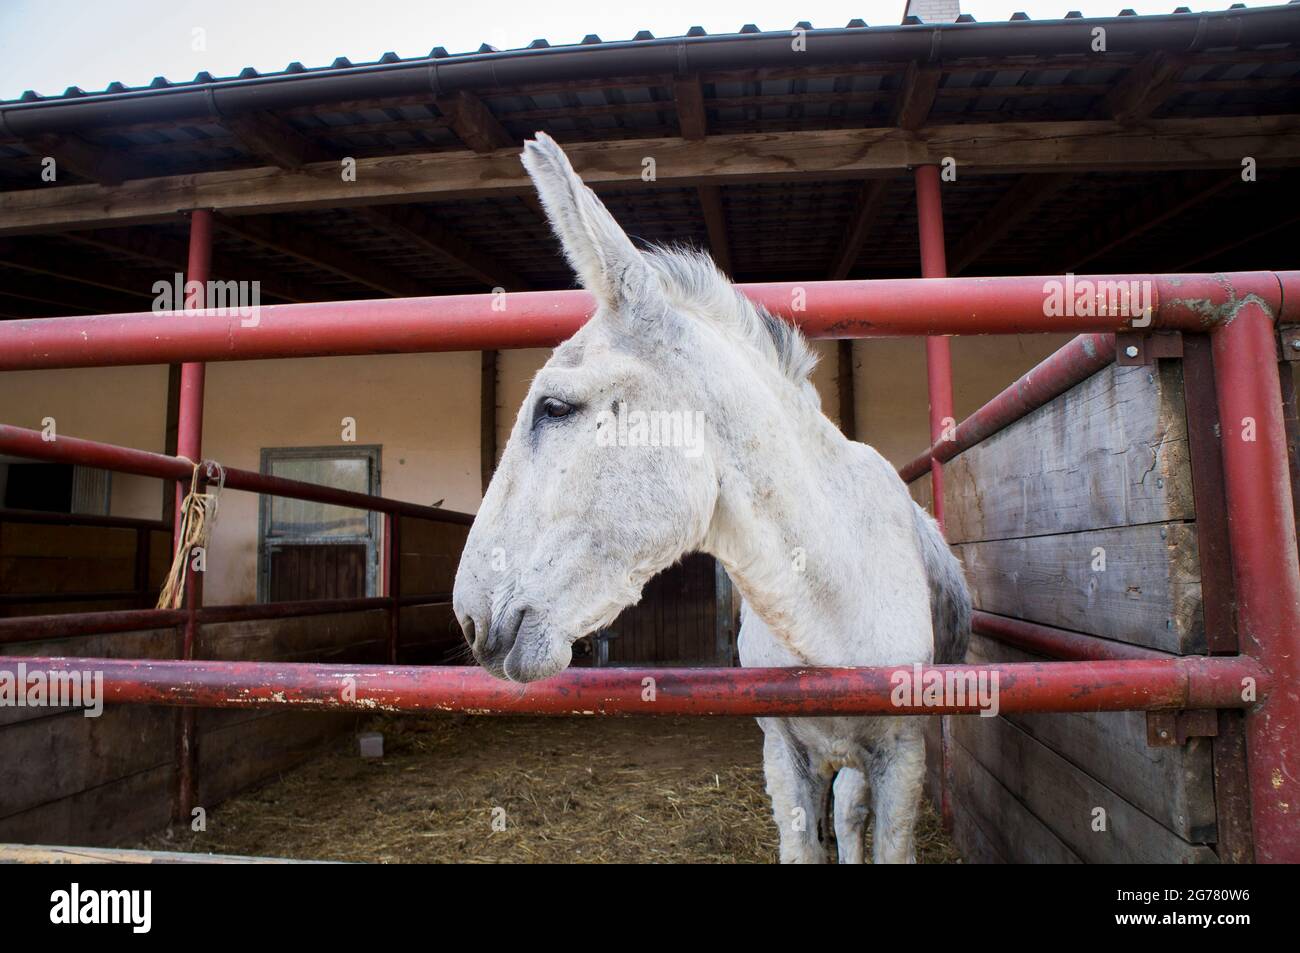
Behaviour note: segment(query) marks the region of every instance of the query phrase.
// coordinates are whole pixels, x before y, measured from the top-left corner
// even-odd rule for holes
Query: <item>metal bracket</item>
[[[1181,358],[1183,354],[1183,344],[1181,332],[1156,332],[1124,331],[1116,333],[1116,363],[1121,366],[1150,366],[1157,358]]]
[[[1280,329],[1279,338],[1281,360],[1289,362],[1300,362],[1300,327],[1293,326]]]
[[[1171,747],[1184,745],[1190,737],[1218,737],[1218,718],[1217,711],[1212,709],[1147,711],[1147,742],[1149,747]]]

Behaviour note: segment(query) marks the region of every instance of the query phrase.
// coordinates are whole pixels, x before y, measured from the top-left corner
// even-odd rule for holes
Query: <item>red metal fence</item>
[[[1232,563],[1242,655],[1153,659],[1085,636],[980,616],[979,630],[1074,662],[933,667],[943,678],[999,677],[999,706],[1006,711],[1140,710],[1246,708],[1256,858],[1300,862],[1300,578],[1275,343],[1275,323],[1300,318],[1300,272],[1239,274],[853,281],[742,286],[744,292],[815,337],[1078,331],[1082,334],[949,433],[933,432],[935,446],[900,471],[914,479],[1068,389],[1115,358],[1117,334],[1124,350],[1146,348],[1153,333],[1185,330],[1212,334]],[[924,714],[969,712],[972,705],[897,705],[890,697],[899,668],[772,670],[711,669],[570,671],[527,688],[503,683],[476,669],[197,661],[192,658],[196,626],[239,610],[203,610],[198,579],[192,576],[183,612],[98,613],[0,622],[0,642],[45,637],[162,625],[183,625],[185,648],[179,661],[4,657],[6,665],[103,671],[108,701],[195,706],[447,710],[565,714]],[[241,327],[240,318],[200,311],[166,315],[147,313],[7,322],[0,326],[0,370],[183,362],[179,454],[173,457],[65,437],[46,443],[37,432],[0,426],[0,452],[91,465],[188,483],[201,450],[202,361],[520,347],[554,344],[576,330],[589,315],[591,300],[581,292],[514,293],[502,313],[489,295],[272,306],[262,309],[256,327]],[[411,598],[399,595],[396,516],[468,521],[468,516],[226,468],[224,487],[365,508],[386,513],[387,589],[394,651],[397,609]],[[1114,311],[1104,282],[1149,282],[1152,308],[1138,318]],[[930,353],[932,417],[940,424],[951,401],[946,356],[939,347]],[[1055,315],[1044,304],[1050,284],[1071,282],[1090,306]],[[205,275],[211,237],[205,212],[194,218],[190,274]],[[192,803],[192,716],[182,730],[181,811]],[[299,604],[286,609],[247,606],[243,612],[308,614],[323,607]],[[1243,700],[1243,679],[1255,684],[1255,700]],[[199,466],[200,483],[215,468]],[[932,258],[926,273],[943,270]]]

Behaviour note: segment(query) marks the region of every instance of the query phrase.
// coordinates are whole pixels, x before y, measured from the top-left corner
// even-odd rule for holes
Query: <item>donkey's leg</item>
[[[900,717],[889,738],[876,748],[871,765],[871,782],[874,815],[873,838],[873,863],[915,863],[914,830],[919,811],[925,767],[923,723],[919,718]]]
[[[845,767],[836,776],[833,786],[834,823],[838,853],[839,864],[864,864],[864,843],[865,827],[868,814],[867,799],[870,791],[865,774],[855,768]]]
[[[764,760],[767,788],[780,838],[780,862],[785,863],[826,863],[828,859],[822,830],[830,788],[831,777],[814,768],[806,749],[790,736],[781,719],[758,719],[765,733]]]

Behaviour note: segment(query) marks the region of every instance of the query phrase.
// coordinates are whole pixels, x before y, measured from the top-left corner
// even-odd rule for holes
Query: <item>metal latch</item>
[[[1116,363],[1121,366],[1138,366],[1151,365],[1157,358],[1181,358],[1183,354],[1182,334],[1178,332],[1142,332],[1128,331],[1116,333]]]
[[[1147,712],[1147,744],[1152,747],[1168,747],[1184,745],[1190,737],[1218,737],[1218,712],[1212,708],[1199,710],[1164,710]]]

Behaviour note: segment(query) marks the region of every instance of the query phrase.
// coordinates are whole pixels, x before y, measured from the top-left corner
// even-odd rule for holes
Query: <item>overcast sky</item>
[[[361,63],[390,50],[404,57],[424,55],[438,45],[453,53],[475,50],[483,41],[500,49],[517,48],[540,36],[555,44],[574,42],[592,32],[607,40],[628,39],[643,28],[658,36],[682,35],[689,26],[701,25],[710,33],[732,32],[751,21],[764,29],[786,29],[805,19],[817,27],[843,26],[855,16],[874,26],[900,22],[904,0],[652,0],[645,5],[591,0],[459,0],[59,0],[0,0],[0,100],[16,98],[29,88],[50,96],[74,85],[93,92],[113,81],[142,86],[160,74],[174,81],[190,80],[202,69],[223,77],[250,65],[263,72],[278,71],[295,59],[308,66],[327,65],[340,55]],[[963,0],[962,9],[980,20],[1004,21],[1021,9],[1035,19],[1054,19],[1075,8],[1090,16],[1111,16],[1127,5],[1142,14],[1169,13],[1181,2],[1195,10],[1227,8],[1232,0],[1210,3],[1182,0]],[[1249,6],[1268,6],[1268,1],[1248,0]],[[197,34],[205,48],[195,50]]]

